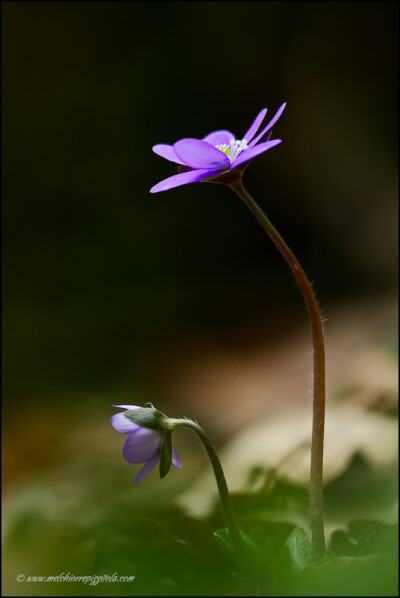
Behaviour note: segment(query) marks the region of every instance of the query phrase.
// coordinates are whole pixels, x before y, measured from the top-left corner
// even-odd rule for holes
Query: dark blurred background
[[[229,189],[219,185],[197,184],[155,195],[148,193],[153,184],[176,173],[174,165],[155,155],[150,148],[156,143],[173,143],[181,137],[200,137],[223,127],[241,138],[261,109],[266,106],[271,117],[284,101],[288,104],[272,135],[283,140],[281,145],[256,159],[245,173],[245,184],[299,258],[312,281],[324,311],[337,303],[396,295],[397,282],[398,2],[248,2],[2,2],[3,380],[4,416],[20,431],[24,412],[41,421],[42,444],[46,447],[47,412],[73,413],[91,396],[85,416],[88,420],[97,408],[108,414],[116,390],[134,404],[138,397],[167,404],[175,399],[164,384],[171,364],[203,343],[242,349],[267,336],[271,343],[306,321],[306,312],[289,270],[246,208]]]

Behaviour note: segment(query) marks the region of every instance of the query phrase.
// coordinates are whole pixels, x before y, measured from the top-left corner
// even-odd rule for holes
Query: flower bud
[[[124,416],[134,423],[143,427],[153,430],[164,431],[169,430],[168,423],[168,419],[163,413],[156,409],[152,407],[145,407],[141,408],[137,408],[133,410],[128,410],[124,412]]]

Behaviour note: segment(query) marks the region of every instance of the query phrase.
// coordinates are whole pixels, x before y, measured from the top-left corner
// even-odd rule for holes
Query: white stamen
[[[231,164],[235,160],[242,151],[248,149],[247,141],[245,139],[239,140],[231,139],[229,146],[225,144],[221,144],[214,146],[229,157]]]

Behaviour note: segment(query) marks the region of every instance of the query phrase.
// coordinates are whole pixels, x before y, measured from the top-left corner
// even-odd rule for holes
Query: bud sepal
[[[124,416],[134,423],[142,427],[153,430],[164,431],[169,430],[167,416],[153,407],[139,407],[135,409],[125,411]]]

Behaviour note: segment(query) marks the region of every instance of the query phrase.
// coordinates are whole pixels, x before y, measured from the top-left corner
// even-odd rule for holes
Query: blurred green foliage
[[[225,531],[221,529],[214,538],[214,531],[224,526],[219,505],[208,518],[200,520],[187,515],[173,504],[173,495],[161,498],[158,493],[161,482],[156,480],[145,502],[141,491],[122,491],[121,483],[116,481],[112,496],[105,494],[103,486],[93,485],[91,500],[80,501],[66,517],[52,513],[50,496],[38,499],[27,493],[25,505],[14,511],[13,523],[8,529],[5,554],[6,579],[4,587],[7,595],[186,596],[232,595],[297,596],[323,595],[340,596],[395,596],[397,589],[398,563],[398,526],[365,517],[365,487],[359,484],[357,473],[362,467],[356,458],[342,477],[331,483],[331,493],[336,492],[336,505],[344,508],[349,497],[360,504],[359,518],[343,524],[331,534],[328,544],[328,559],[320,564],[313,559],[307,534],[292,521],[305,516],[307,509],[307,490],[275,477],[275,483],[253,494],[233,495],[234,503],[252,567],[251,573],[243,580]],[[73,575],[135,575],[134,581],[129,583],[100,583],[93,585],[78,583],[16,583],[17,574],[52,576],[69,573]],[[377,471],[369,469],[368,478],[383,501],[391,505],[396,493],[387,491],[389,477],[394,478],[392,469],[377,483]],[[328,508],[326,518],[328,523],[332,519]]]

